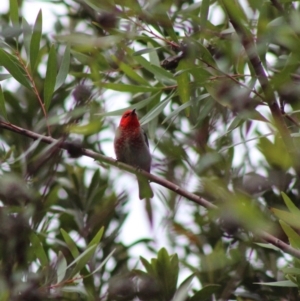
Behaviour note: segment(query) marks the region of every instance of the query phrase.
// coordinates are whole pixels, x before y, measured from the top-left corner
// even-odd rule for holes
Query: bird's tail
[[[141,200],[145,198],[152,198],[153,196],[153,192],[149,183],[148,179],[140,176],[136,179],[138,180],[139,192],[139,197]]]

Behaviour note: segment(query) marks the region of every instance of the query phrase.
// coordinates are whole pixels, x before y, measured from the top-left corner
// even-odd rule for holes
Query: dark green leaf
[[[121,84],[109,83],[102,83],[101,85],[106,88],[109,89],[118,91],[123,92],[137,93],[140,92],[153,92],[159,90],[160,88],[148,86],[132,85]]]
[[[196,301],[200,300],[203,301],[207,301],[211,300],[213,294],[216,293],[221,290],[222,287],[219,285],[208,285],[206,286],[205,286],[199,291],[194,294],[189,301]]]
[[[71,46],[67,45],[65,50],[59,70],[56,80],[54,91],[55,91],[61,87],[64,83],[69,72],[70,60],[70,47]]]
[[[15,26],[19,26],[19,5],[17,0],[9,0],[10,6],[10,19],[13,25]]]
[[[76,262],[76,265],[69,276],[71,278],[73,277],[82,270],[94,254],[97,247],[97,245],[93,245],[88,248],[71,263],[69,264],[67,268],[69,268],[75,264]]]
[[[185,103],[189,101],[190,99],[190,79],[189,72],[182,72],[181,74],[176,77],[178,86],[178,93],[181,99],[182,103]],[[178,70],[181,70],[186,68],[186,64],[184,60],[181,60],[178,67]]]
[[[94,237],[90,242],[87,247],[88,248],[92,246],[93,245],[98,245],[100,242],[104,232],[104,227],[101,227],[100,229]]]
[[[35,254],[40,262],[41,266],[43,267],[47,267],[49,262],[48,263],[48,258],[41,243],[41,242],[38,237],[35,233],[32,233],[30,237],[30,240],[32,245],[32,249]]]
[[[80,254],[74,241],[73,240],[65,230],[61,229],[60,230],[60,231],[70,251],[73,257],[73,258],[77,258]]]
[[[36,18],[35,25],[34,23],[30,44],[30,62],[32,73],[34,73],[37,66],[36,67],[37,58],[38,60],[38,55],[40,48],[40,42],[42,34],[42,21],[43,23],[42,14],[42,10],[40,10]]]
[[[7,116],[6,112],[5,101],[4,95],[2,90],[2,86],[0,84],[0,116],[6,119],[7,121]]]
[[[5,67],[16,80],[24,86],[29,89],[31,89],[31,86],[22,67],[18,61],[15,57],[4,50],[0,48],[0,66],[1,66]]]
[[[32,35],[32,30],[30,26],[24,17],[23,16],[22,21],[23,37],[24,41],[24,45],[27,55],[27,57],[30,57],[30,46]]]

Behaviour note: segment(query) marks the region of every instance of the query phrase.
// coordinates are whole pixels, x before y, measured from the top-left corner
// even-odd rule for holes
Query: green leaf
[[[148,53],[150,54],[149,55],[150,63],[156,66],[160,67],[160,61],[158,56],[157,51],[152,51]],[[153,48],[154,49],[153,45],[149,42],[147,44],[149,48]]]
[[[279,220],[279,222],[283,230],[287,236],[292,247],[299,249],[300,249],[300,237],[297,232],[294,231],[288,224],[281,220]]]
[[[103,225],[94,237],[90,242],[87,247],[88,248],[92,246],[93,245],[97,245],[99,244],[104,232],[104,228]]]
[[[7,69],[12,76],[20,83],[24,86],[29,89],[31,89],[31,86],[28,80],[22,67],[16,58],[4,50],[0,48],[0,66],[2,66]]]
[[[71,237],[69,235],[64,229],[60,229],[60,231],[67,245],[69,250],[71,253],[73,257],[73,258],[77,258],[80,254],[75,243]]]
[[[152,47],[148,48],[145,48],[141,50],[137,51],[132,54],[134,56],[141,56],[143,54],[147,54],[152,52],[156,52],[158,50],[162,48],[162,47]]]
[[[199,47],[199,49],[197,49],[197,52],[199,52],[199,56],[204,63],[208,64],[208,65],[213,67],[218,70],[218,67],[213,57],[209,51],[208,51],[206,47],[203,46],[200,42],[196,42],[197,47]]]
[[[281,271],[285,274],[287,274],[300,275],[300,269],[298,268],[282,268]]]
[[[127,76],[135,81],[140,84],[148,86],[149,84],[149,82],[147,81],[134,70],[127,64],[121,61],[122,62],[117,62],[121,71],[123,71]]]
[[[144,58],[141,56],[135,56],[134,58],[141,66],[154,75],[156,79],[162,83],[173,85],[177,84],[176,83],[173,74],[167,71],[162,68],[152,64]]]
[[[277,247],[271,244],[263,243],[254,243],[257,245],[261,247],[277,251],[281,251],[282,250]]]
[[[101,262],[101,264],[91,273],[84,277],[86,277],[94,274],[100,270],[101,270],[101,269],[112,256],[116,249],[113,249],[109,255],[105,258],[103,262]]]
[[[147,124],[149,122],[153,119],[157,117],[164,109],[171,100],[174,95],[174,92],[172,92],[164,99],[159,103],[148,113],[144,116],[140,120],[141,125]]]
[[[281,196],[282,196],[285,203],[290,212],[300,217],[300,211],[299,209],[291,200],[284,192],[281,192]]]
[[[162,122],[162,124],[163,124],[169,120],[175,118],[181,111],[190,106],[192,106],[195,100],[191,100],[183,104],[169,114],[167,116]],[[197,101],[199,101],[206,98],[210,96],[208,93],[206,93],[197,98]]]
[[[36,18],[35,23],[33,27],[33,30],[30,43],[30,62],[32,73],[34,73],[36,68],[37,58],[38,60],[38,55],[40,48],[40,44],[42,33],[42,10],[39,10],[39,12]]]
[[[220,285],[212,284],[213,285],[208,285],[203,287],[200,291],[196,292],[190,299],[189,301],[196,301],[200,300],[203,301],[207,301],[211,300],[213,294],[218,292],[222,288]]]
[[[30,57],[30,45],[32,36],[32,32],[31,28],[29,24],[23,16],[22,20],[22,24],[23,36],[25,50],[27,54],[27,57]]]
[[[205,31],[206,27],[206,25],[208,18],[209,8],[210,4],[210,0],[202,0],[200,15],[200,26],[201,30]]]
[[[294,214],[290,212],[282,210],[277,209],[275,208],[271,208],[271,210],[277,217],[293,227],[298,228],[300,228],[300,215],[298,214]]]
[[[57,272],[57,280],[56,284],[58,284],[62,282],[66,274],[67,268],[67,262],[62,252],[60,250],[58,254]]]
[[[182,103],[185,103],[189,101],[190,99],[190,79],[189,72],[182,72],[176,77],[178,86],[178,93],[181,99]],[[186,68],[187,67],[186,64],[184,60],[179,61],[178,70],[182,70]]]
[[[37,235],[33,232],[32,232],[30,237],[30,241],[32,245],[32,249],[38,259],[39,260],[42,267],[47,267],[49,263],[48,258],[45,252],[41,242]]]
[[[10,19],[13,25],[15,26],[19,26],[19,13],[18,6],[19,8],[18,1],[16,0],[11,0],[9,1],[10,5],[10,10],[9,8],[10,15]]]
[[[94,120],[85,125],[81,125],[75,124],[70,125],[69,130],[70,133],[74,133],[79,134],[86,136],[88,136],[97,133],[101,130],[103,124],[101,119],[97,119],[99,120]]]
[[[148,86],[132,85],[121,84],[109,83],[102,83],[101,85],[106,88],[109,89],[118,91],[123,92],[137,93],[142,92],[153,92],[159,90],[160,90],[160,88]]]
[[[285,281],[270,282],[268,283],[263,282],[253,283],[256,284],[269,286],[282,287],[299,287],[296,284],[289,280],[287,280]]]
[[[44,85],[44,102],[46,110],[49,108],[54,90],[55,85],[56,81],[57,69],[56,52],[55,47],[53,44],[50,49],[48,58],[46,75]]]
[[[64,83],[66,79],[69,72],[70,60],[70,47],[71,46],[67,45],[63,56],[62,59],[62,61],[57,75],[56,80],[54,91],[58,90]]]
[[[5,98],[2,90],[2,86],[0,84],[0,116],[4,117],[7,121],[7,116],[5,104]]]
[[[121,35],[112,35],[101,37],[97,37],[93,35],[82,33],[71,33],[73,34],[62,35],[58,35],[54,37],[60,42],[62,42],[73,45],[78,46],[85,50],[91,50],[97,47],[101,49],[105,49],[113,46],[120,42],[121,38],[122,39]]]
[[[192,281],[195,276],[196,275],[192,274],[185,280],[184,281],[177,290],[172,300],[175,301],[183,301],[187,299],[188,294],[190,287],[190,285]]]
[[[238,116],[234,118],[228,128],[226,134],[230,133],[230,132],[238,127],[246,121]]]
[[[148,273],[153,276],[157,276],[156,275],[155,271],[153,267],[146,259],[141,256],[140,255],[140,259],[143,265]]]
[[[67,269],[74,265],[76,262],[76,265],[74,269],[71,272],[69,276],[69,279],[73,277],[84,268],[84,267],[91,258],[95,252],[97,245],[93,245],[88,248],[72,262],[68,265]]]

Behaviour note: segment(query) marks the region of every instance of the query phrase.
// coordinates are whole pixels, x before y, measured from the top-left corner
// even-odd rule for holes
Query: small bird
[[[149,149],[149,145],[147,137],[145,133],[141,127],[135,109],[125,111],[121,118],[119,126],[117,129],[114,141],[114,146],[116,157],[119,161],[136,167],[144,170],[150,173],[151,161],[151,157]],[[147,179],[139,175],[137,177],[139,189],[139,199],[149,198],[153,198],[153,192]]]

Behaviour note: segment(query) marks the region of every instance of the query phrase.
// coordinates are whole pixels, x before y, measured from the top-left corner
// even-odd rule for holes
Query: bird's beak
[[[133,109],[131,113],[131,115],[135,115],[136,113],[136,109]]]

